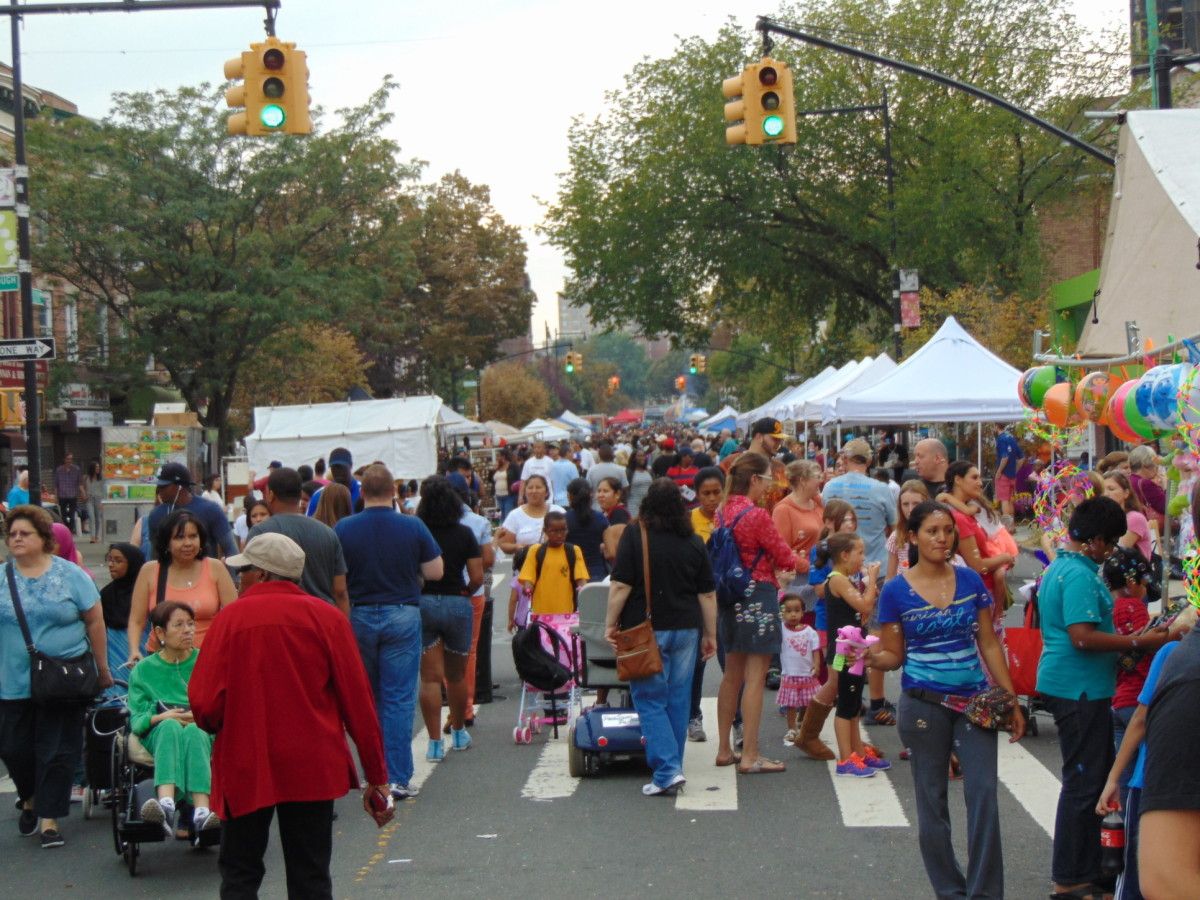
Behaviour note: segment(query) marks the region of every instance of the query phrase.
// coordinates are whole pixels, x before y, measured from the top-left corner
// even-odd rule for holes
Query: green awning
[[[1051,307],[1055,310],[1070,309],[1085,304],[1090,304],[1098,287],[1101,270],[1097,269],[1060,282],[1052,286],[1051,291],[1053,302]]]

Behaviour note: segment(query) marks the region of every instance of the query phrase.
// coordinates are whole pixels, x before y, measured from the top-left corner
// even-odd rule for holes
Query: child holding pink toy
[[[782,627],[781,666],[781,682],[777,697],[777,705],[786,716],[788,730],[783,740],[784,746],[793,746],[799,732],[797,722],[803,718],[807,707],[821,686],[814,673],[820,666],[820,640],[817,632],[802,621],[805,612],[803,598],[798,594],[783,595],[781,605]]]
[[[866,547],[858,534],[837,533],[829,537],[825,545],[833,568],[825,584],[828,639],[827,646],[835,646],[839,629],[849,625],[859,628],[861,633],[875,606],[879,563],[872,563],[862,575]],[[862,707],[862,691],[866,676],[861,671],[855,675],[852,668],[861,651],[853,650],[845,657],[845,668],[838,673],[834,729],[838,746],[837,776],[873,777],[876,771],[890,769],[890,763],[862,741],[859,723]]]

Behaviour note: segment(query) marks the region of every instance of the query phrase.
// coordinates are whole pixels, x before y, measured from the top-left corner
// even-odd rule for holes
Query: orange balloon
[[[1060,382],[1050,387],[1045,393],[1042,406],[1048,421],[1055,426],[1062,428],[1067,427],[1072,411],[1071,399],[1072,389],[1070,384],[1066,382]]]

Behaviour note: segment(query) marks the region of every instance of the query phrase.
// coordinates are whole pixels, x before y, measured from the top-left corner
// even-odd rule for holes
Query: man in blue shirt
[[[564,441],[557,451],[552,462],[550,478],[553,495],[553,503],[565,508],[568,504],[567,488],[570,482],[580,476],[578,469],[570,457],[570,446]]]
[[[224,510],[217,504],[193,494],[190,489],[195,485],[190,469],[180,463],[167,463],[162,468],[156,480],[158,503],[146,517],[141,534],[141,548],[147,560],[155,559],[154,542],[156,530],[172,511],[185,507],[203,523],[208,537],[204,550],[205,555],[214,558],[222,558],[237,555],[238,549]]]
[[[340,447],[331,451],[329,461],[331,480],[347,487],[351,495],[351,508],[356,510],[360,497],[360,483],[352,476],[353,464],[351,450]],[[312,516],[315,512],[321,493],[320,489],[312,495],[305,515]]]
[[[1015,492],[1016,476],[1022,455],[1019,443],[1011,432],[1011,426],[1005,426],[996,437],[996,466],[994,486],[995,499],[1000,504],[1002,514],[1010,516],[1014,514],[1013,496]]]
[[[440,547],[422,520],[394,510],[394,477],[384,465],[368,466],[362,477],[363,511],[339,521],[335,528],[345,556],[352,626],[373,691],[382,732],[393,795],[397,800],[415,796],[418,790],[410,784],[414,769],[411,747],[414,712],[419,686],[422,629],[419,602],[423,581],[439,581],[445,572]]]

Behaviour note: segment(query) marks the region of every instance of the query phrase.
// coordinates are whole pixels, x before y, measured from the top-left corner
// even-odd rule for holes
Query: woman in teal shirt
[[[1127,528],[1125,511],[1111,498],[1100,496],[1082,501],[1069,520],[1067,546],[1044,573],[1038,597],[1044,647],[1038,670],[1037,689],[1057,725],[1062,760],[1062,784],[1057,809],[1052,858],[1053,896],[1076,896],[1101,882],[1099,830],[1100,820],[1093,812],[1113,760],[1111,702],[1116,682],[1116,659],[1119,651],[1156,649],[1168,639],[1165,627],[1148,634],[1125,636],[1114,634],[1112,597],[1099,572],[1099,565],[1113,552]]]
[[[201,832],[219,828],[219,819],[210,809],[212,737],[194,723],[189,707],[188,686],[199,651],[194,648],[195,618],[192,609],[184,603],[169,601],[156,606],[151,615],[151,623],[161,649],[137,663],[130,678],[128,703],[132,730],[154,757],[156,796],[146,800],[141,808],[142,820],[161,824],[169,836],[174,827],[176,793],[191,797],[194,808],[193,819],[198,844]]]

